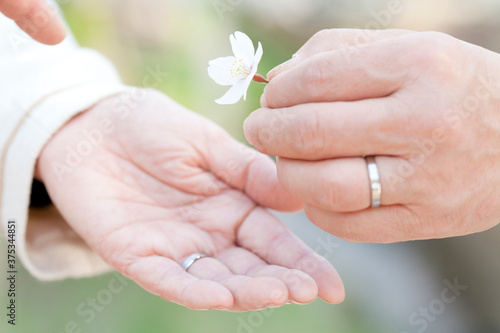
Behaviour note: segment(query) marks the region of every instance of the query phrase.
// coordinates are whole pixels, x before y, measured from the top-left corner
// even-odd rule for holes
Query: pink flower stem
[[[270,82],[266,79],[266,78],[261,75],[257,73],[253,78],[253,81],[260,83],[264,83],[266,84]]]

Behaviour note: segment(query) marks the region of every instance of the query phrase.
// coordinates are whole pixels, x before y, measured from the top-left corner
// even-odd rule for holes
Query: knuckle
[[[320,137],[319,138],[320,132],[321,122],[316,112],[311,112],[307,115],[307,119],[302,118],[292,122],[291,129],[286,132],[287,138],[286,142],[291,142],[291,147],[295,153],[300,154],[306,153],[309,154],[316,154],[321,149],[322,145]]]
[[[360,197],[359,196],[360,191],[358,191],[360,186],[356,183],[363,183],[360,181],[353,184],[346,181],[351,178],[347,176],[342,171],[338,170],[337,172],[330,172],[327,174],[319,175],[323,177],[319,184],[318,188],[320,195],[316,197],[317,202],[320,206],[332,211],[343,212],[355,210],[359,208]]]
[[[405,239],[419,239],[442,238],[448,237],[456,232],[456,226],[457,216],[454,214],[438,216],[442,214],[437,214],[432,209],[424,212],[418,207],[406,207],[398,209],[396,218],[399,218],[400,223],[396,224],[397,228],[401,230],[402,236]],[[446,204],[442,207],[446,207]]]
[[[415,35],[416,37],[412,39],[406,51],[410,56],[408,60],[421,71],[423,69],[434,72],[434,73],[448,67],[449,66],[442,66],[452,61],[453,39],[452,37],[446,34],[438,32],[423,32]]]
[[[343,197],[341,188],[342,186],[341,182],[334,176],[323,179],[325,181],[318,181],[318,194],[314,198],[317,204],[325,209],[331,210],[335,210],[335,206],[337,206]]]
[[[327,39],[329,39],[334,37],[338,34],[337,33],[335,29],[322,29],[314,34],[309,41],[310,42],[312,43],[321,42]]]
[[[441,113],[441,109],[436,110],[432,109],[423,116],[413,115],[409,116],[409,118],[407,122],[408,126],[408,133],[412,133],[415,137],[415,138],[428,139],[435,141],[434,139],[436,131],[440,129],[444,129],[446,125]]]
[[[302,84],[304,93],[311,102],[324,100],[330,92],[329,86],[331,85],[330,78],[331,65],[329,60],[321,55],[319,55],[312,58],[310,63],[308,63],[304,70]]]
[[[325,179],[328,179],[320,183],[319,193],[325,194],[317,197],[318,202],[321,206],[334,211],[345,211],[351,204],[348,193],[349,191],[342,180],[335,176],[331,176]]]
[[[398,205],[396,206],[392,206],[386,207],[386,212],[387,220],[391,222],[385,224],[382,233],[386,235],[384,238],[391,235],[397,235],[395,239],[391,240],[396,240],[415,239],[416,235],[420,235],[422,232],[422,228],[424,227],[421,222],[412,210],[402,205]]]
[[[299,52],[304,53],[310,55],[328,50],[333,50],[341,48],[345,48],[350,46],[354,44],[353,37],[355,34],[359,34],[359,30],[353,29],[325,29],[319,31],[310,38],[310,39]]]

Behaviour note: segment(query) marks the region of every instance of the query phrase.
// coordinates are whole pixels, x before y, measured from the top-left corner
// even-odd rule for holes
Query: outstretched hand
[[[282,190],[278,182],[274,163],[268,158],[237,142],[214,123],[185,109],[161,94],[151,91],[142,91],[143,99],[127,111],[121,103],[129,95],[110,98],[76,117],[60,130],[44,149],[37,165],[38,174],[45,184],[53,201],[68,222],[94,250],[98,252],[110,265],[149,291],[167,300],[194,309],[224,309],[232,311],[252,310],[281,305],[289,302],[308,303],[318,296],[331,303],[342,302],[344,295],[343,285],[334,268],[324,259],[307,247],[264,207],[285,211],[299,210],[302,204]],[[66,165],[69,151],[78,154],[85,146],[93,148],[81,157],[79,164],[68,169],[55,166]],[[195,262],[187,272],[180,265],[184,258],[197,251],[210,256]]]

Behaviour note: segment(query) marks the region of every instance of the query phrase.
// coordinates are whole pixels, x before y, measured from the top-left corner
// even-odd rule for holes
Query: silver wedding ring
[[[365,158],[367,165],[370,182],[371,194],[371,207],[379,207],[381,203],[381,196],[382,190],[381,186],[379,173],[377,165],[374,156],[366,156]]]
[[[198,260],[202,258],[207,257],[207,255],[200,253],[196,253],[192,254],[185,259],[184,260],[181,265],[184,269],[184,270],[188,271],[189,268]]]

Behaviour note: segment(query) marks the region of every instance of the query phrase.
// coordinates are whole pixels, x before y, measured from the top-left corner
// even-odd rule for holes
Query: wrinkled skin
[[[306,214],[316,225],[335,235],[351,241],[385,243],[410,240],[459,236],[487,230],[500,222],[500,55],[441,33],[394,30],[378,31],[346,30],[325,30],[317,34],[288,62],[273,70],[261,101],[263,108],[253,112],[245,122],[245,133],[248,140],[261,152],[278,156],[278,175],[281,185],[293,195],[304,201]],[[366,163],[362,156],[375,155],[382,184],[382,207],[371,208],[370,187]]]
[[[331,264],[307,247],[264,207],[285,211],[301,209],[301,202],[289,195],[280,187],[272,160],[237,142],[214,123],[182,107],[158,92],[137,90],[133,93],[109,98],[71,120],[46,145],[37,164],[37,175],[44,182],[53,201],[66,220],[83,239],[113,267],[152,293],[192,309],[221,309],[233,311],[254,310],[291,302],[302,303],[312,302],[318,296],[331,303],[341,302],[344,297],[343,284]],[[93,138],[92,152],[66,162],[68,147],[85,152],[83,141],[91,142],[83,133]],[[186,273],[180,265],[184,258],[197,251],[211,256],[196,261]]]

